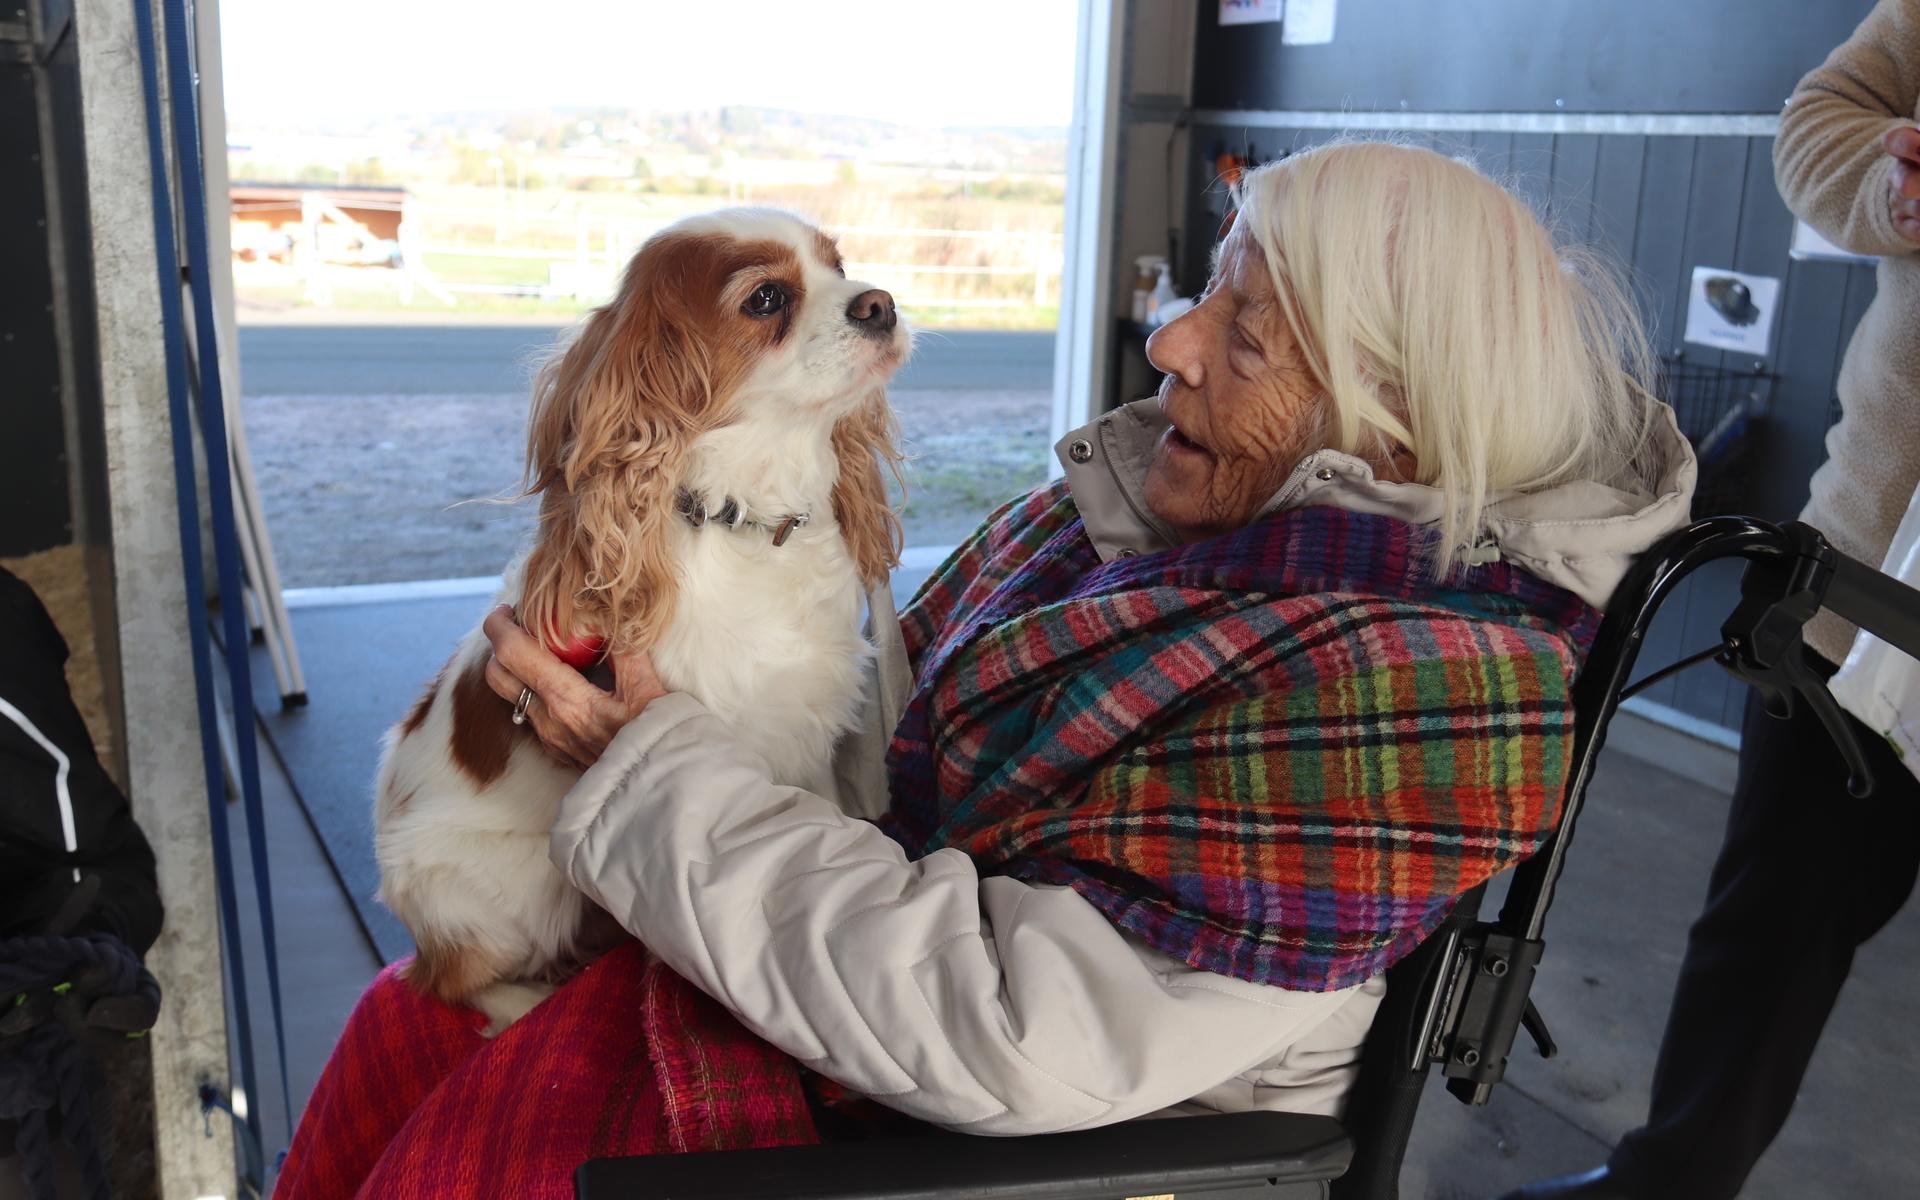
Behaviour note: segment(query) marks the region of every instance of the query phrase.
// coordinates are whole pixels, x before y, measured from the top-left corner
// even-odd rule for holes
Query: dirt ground
[[[533,504],[511,502],[520,475],[527,399],[523,393],[450,395],[266,395],[247,398],[244,411],[260,489],[285,586],[300,587],[485,575],[500,571],[532,528]],[[999,503],[1045,478],[1050,396],[1044,391],[895,391],[910,459],[903,516],[909,546],[951,546]]]

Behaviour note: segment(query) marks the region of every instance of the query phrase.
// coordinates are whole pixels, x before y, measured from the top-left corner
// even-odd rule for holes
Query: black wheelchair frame
[[[1428,1074],[1438,1064],[1454,1097],[1483,1106],[1504,1075],[1513,1043],[1523,1027],[1547,1058],[1557,1049],[1528,995],[1544,949],[1544,922],[1613,715],[1624,698],[1658,678],[1710,656],[1764,693],[1778,715],[1802,701],[1813,706],[1853,767],[1852,790],[1863,795],[1873,786],[1852,728],[1802,653],[1801,627],[1825,606],[1920,659],[1920,593],[1835,551],[1816,530],[1798,522],[1779,526],[1741,516],[1701,520],[1669,536],[1640,558],[1616,590],[1574,692],[1575,737],[1561,824],[1540,852],[1516,868],[1504,903],[1493,921],[1479,918],[1485,884],[1462,897],[1441,927],[1387,973],[1387,994],[1373,1023],[1344,1118],[1263,1112],[1141,1120],[1085,1131],[991,1141],[959,1132],[817,1146],[597,1160],[581,1166],[574,1179],[579,1200],[770,1200],[776,1196],[823,1200],[1101,1200],[1194,1193],[1279,1199],[1396,1200],[1401,1166]],[[1628,680],[1656,612],[1680,581],[1710,561],[1746,559],[1741,601],[1723,627],[1720,645],[1629,685]]]

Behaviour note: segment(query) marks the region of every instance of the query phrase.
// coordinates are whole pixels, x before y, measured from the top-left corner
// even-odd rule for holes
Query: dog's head
[[[833,512],[866,583],[880,583],[897,561],[901,535],[881,470],[900,461],[884,385],[909,353],[910,337],[888,293],[847,279],[833,239],[798,218],[773,210],[737,209],[687,219],[652,237],[630,261],[614,300],[591,313],[570,343],[546,364],[537,378],[528,441],[527,491],[542,496],[541,530],[526,567],[520,618],[528,628],[559,635],[591,630],[621,647],[652,643],[673,611],[673,579],[666,538],[690,448],[701,435],[725,428],[777,440],[804,431],[829,431],[838,471],[832,490]]]

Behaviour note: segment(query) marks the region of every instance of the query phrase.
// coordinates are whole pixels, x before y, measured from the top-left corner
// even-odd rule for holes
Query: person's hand
[[[666,693],[645,651],[612,655],[607,659],[614,673],[615,690],[606,692],[560,659],[516,624],[511,607],[499,606],[486,619],[482,627],[494,650],[484,670],[490,688],[510,705],[516,704],[524,687],[535,693],[525,715],[542,743],[560,761],[584,770],[598,759],[616,733],[644,710],[648,703]]]
[[[1897,232],[1909,241],[1920,244],[1920,128],[1904,124],[1891,130],[1882,139],[1883,149],[1894,158],[1890,179],[1889,202],[1892,222]]]

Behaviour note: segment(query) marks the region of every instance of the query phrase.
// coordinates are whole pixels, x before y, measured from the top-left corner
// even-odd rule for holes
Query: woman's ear
[[[838,422],[831,437],[838,462],[838,474],[831,494],[835,517],[863,582],[869,589],[884,582],[899,562],[903,538],[902,527],[888,495],[887,474],[904,489],[896,419],[883,391],[876,390],[861,406]]]
[[[525,492],[541,496],[540,527],[525,569],[520,615],[522,625],[562,644],[576,633],[604,637],[618,651],[642,648],[654,642],[672,614],[675,586],[667,551],[667,532],[688,446],[712,418],[714,403],[709,354],[687,318],[645,282],[637,259],[616,301],[593,312],[576,338],[541,370],[536,381],[529,429]]]

